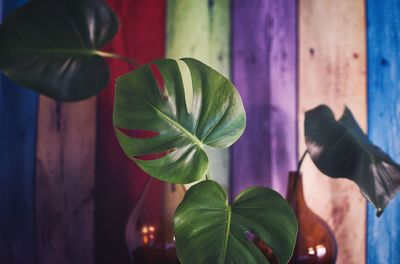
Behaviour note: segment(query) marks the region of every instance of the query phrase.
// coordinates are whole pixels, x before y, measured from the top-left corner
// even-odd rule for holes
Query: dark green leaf
[[[103,53],[97,50],[113,38],[118,28],[118,22],[116,16],[103,0],[32,0],[9,16],[0,27],[0,69],[11,79],[21,85],[58,100],[67,101],[74,101],[89,97],[99,92],[108,83],[108,70],[106,62],[99,56]]]
[[[344,113],[340,119],[336,122],[333,112],[326,105],[322,105],[305,113],[305,134],[307,149],[313,161],[319,169],[325,174],[331,177],[337,178],[341,177],[350,179],[359,185],[362,193],[377,209],[377,215],[379,216],[390,201],[400,189],[400,166],[377,146],[373,145],[362,131],[348,108],[345,109]]]
[[[245,127],[245,113],[240,96],[231,82],[220,74],[206,65],[194,59],[186,59],[177,61],[169,59],[160,60],[153,62],[152,66],[146,65],[117,79],[114,112],[114,124],[119,142],[125,153],[137,163],[142,169],[153,177],[175,183],[189,183],[201,179],[207,173],[208,165],[208,158],[203,149],[204,145],[223,148],[229,146],[239,138]],[[122,129],[137,130],[148,130],[159,133],[154,138],[140,138],[128,136]],[[138,158],[139,156],[165,152],[170,151],[168,155],[156,159],[146,160]],[[157,70],[161,73],[166,89],[159,88],[154,75]],[[191,90],[194,96],[189,96]]]
[[[193,264],[254,263],[260,264],[268,262],[260,250],[246,236],[247,231],[255,234],[270,246],[280,263],[287,263],[293,253],[297,232],[297,221],[293,210],[280,194],[270,189],[262,187],[249,188],[240,193],[231,206],[228,205],[226,195],[222,188],[215,181],[203,181],[193,186],[187,191],[183,200],[176,210],[174,221],[174,226],[178,256],[181,262]]]

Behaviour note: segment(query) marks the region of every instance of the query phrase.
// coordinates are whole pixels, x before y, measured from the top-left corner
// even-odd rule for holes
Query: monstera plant
[[[114,125],[119,142],[126,154],[146,172],[155,178],[174,183],[189,183],[202,179],[208,172],[208,157],[203,149],[205,145],[222,148],[230,146],[240,137],[244,130],[246,121],[244,108],[240,96],[231,82],[213,69],[194,59],[187,58],[179,60],[166,59],[155,61],[117,79],[116,84],[114,112]],[[268,263],[266,258],[253,242],[247,239],[246,232],[255,234],[271,247],[276,257],[283,263],[287,263],[292,255],[297,232],[297,223],[293,210],[277,192],[263,187],[255,187],[244,190],[230,206],[227,202],[227,196],[221,186],[207,176],[207,180],[201,182],[190,188],[176,211],[174,225],[178,257],[182,263]],[[129,136],[128,130],[152,131],[156,136],[149,138],[139,138]],[[139,158],[143,155],[161,153],[167,154],[151,160]]]
[[[178,257],[182,263],[268,263],[267,259],[248,237],[248,233],[255,235],[265,242],[272,250],[280,263],[288,263],[294,249],[297,232],[297,222],[293,211],[286,201],[275,191],[262,187],[255,187],[244,190],[232,203],[228,203],[226,194],[219,184],[212,180],[208,172],[209,158],[204,150],[205,146],[225,148],[236,142],[245,129],[246,119],[244,108],[239,94],[231,82],[216,71],[196,59],[187,58],[179,60],[160,59],[140,67],[116,80],[116,93],[113,119],[116,136],[123,150],[129,158],[152,177],[173,183],[191,183],[204,179],[190,188],[175,213],[174,224]],[[23,86],[60,101],[75,101],[87,98],[98,93],[108,82],[108,69],[104,58],[113,58],[135,63],[130,59],[122,56],[101,51],[101,47],[112,39],[118,28],[118,21],[116,16],[103,0],[32,0],[5,19],[0,28],[0,68],[6,76]],[[350,111],[346,109],[344,115],[337,122],[328,106],[321,106],[306,113],[305,128],[307,151],[318,168],[327,175],[334,178],[345,177],[359,185],[364,196],[376,206],[379,215],[400,188],[400,166],[381,150],[370,142],[357,124]],[[130,130],[151,131],[154,136],[146,138],[131,137]],[[142,159],[146,155],[153,155],[153,159]]]

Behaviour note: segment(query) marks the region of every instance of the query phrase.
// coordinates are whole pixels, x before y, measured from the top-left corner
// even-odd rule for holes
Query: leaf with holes
[[[101,0],[36,0],[29,2],[9,16],[0,27],[0,69],[11,79],[21,85],[58,100],[69,101],[84,99],[97,93],[108,83],[108,67],[102,56],[109,56],[110,54],[99,51],[101,47],[112,39],[118,28],[117,18],[111,9]]]
[[[153,62],[117,79],[114,110],[114,125],[117,137],[124,152],[146,172],[156,178],[175,183],[189,183],[200,179],[206,175],[208,168],[208,159],[204,149],[204,145],[221,148],[228,147],[240,137],[245,127],[245,113],[240,96],[231,82],[216,71],[204,64],[194,59],[187,58],[180,60],[163,59]],[[131,137],[125,130],[142,130],[156,132],[156,136],[149,138]],[[167,152],[167,155],[153,159],[141,159],[142,156]],[[157,75],[161,80],[157,83]]]
[[[268,263],[267,259],[254,243],[247,238],[246,233],[251,232],[264,241],[269,246],[280,263],[287,263],[293,252],[297,234],[297,221],[293,210],[280,194],[270,189],[262,187],[249,188],[240,193],[232,205],[228,206],[226,194],[218,183],[210,180],[196,184],[187,191],[183,200],[176,210],[174,221],[174,227],[178,257],[182,263],[199,264],[211,263],[215,264],[224,263]]]
[[[305,134],[307,149],[315,165],[325,174],[331,177],[336,178],[342,177],[347,178],[355,182],[360,188],[362,193],[366,199],[373,203],[377,210],[378,217],[390,201],[400,189],[400,165],[378,147],[372,144],[357,123],[349,109],[346,108],[341,118],[336,122],[333,112],[326,105],[322,105],[305,113]]]

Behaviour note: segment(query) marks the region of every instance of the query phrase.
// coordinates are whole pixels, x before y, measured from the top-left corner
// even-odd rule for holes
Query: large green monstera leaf
[[[11,79],[21,85],[58,100],[67,101],[73,101],[83,99],[98,93],[108,83],[108,66],[102,57],[111,55],[97,50],[113,38],[118,28],[117,18],[110,8],[101,0],[32,0],[9,16],[0,27],[0,69]]]
[[[338,178],[340,177],[347,178],[355,182],[360,188],[362,193],[377,209],[377,215],[379,216],[390,201],[400,189],[400,166],[377,146],[373,145],[362,131],[348,108],[345,109],[344,113],[340,119],[336,122],[333,112],[326,105],[322,105],[305,113],[305,134],[307,149],[313,161],[319,169],[325,174],[331,177]]]
[[[221,264],[228,263],[232,264],[255,263],[260,264],[269,262],[253,242],[247,238],[246,233],[251,232],[268,244],[280,263],[287,263],[293,252],[297,234],[297,222],[294,212],[287,202],[276,192],[270,189],[262,187],[255,187],[244,190],[235,200],[232,205],[228,205],[226,195],[222,188],[214,181],[208,180],[195,185],[187,191],[183,200],[177,209],[174,220],[174,226],[178,257],[182,263],[199,264]]]
[[[207,172],[208,166],[208,158],[203,149],[205,145],[222,148],[229,146],[237,140],[243,132],[245,127],[245,113],[240,96],[231,82],[216,71],[204,64],[194,59],[187,58],[180,60],[166,59],[155,61],[117,79],[114,110],[114,124],[117,137],[124,152],[146,172],[156,178],[175,183],[189,183],[203,178]],[[157,133],[154,137],[148,138],[133,137],[127,130],[151,131]],[[140,157],[158,153],[167,153],[167,155],[153,159],[144,159]]]

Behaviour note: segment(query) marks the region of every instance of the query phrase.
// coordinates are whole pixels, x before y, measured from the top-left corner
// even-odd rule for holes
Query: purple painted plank
[[[296,69],[296,0],[258,0],[248,1],[234,0],[232,21],[233,29],[232,48],[233,54],[232,63],[232,72],[233,80],[243,99],[247,115],[247,128],[241,139],[233,146],[231,154],[231,194],[236,195],[244,188],[254,185],[260,185],[269,186],[284,194],[286,189],[288,171],[295,169],[297,158],[296,118],[297,114]]]

